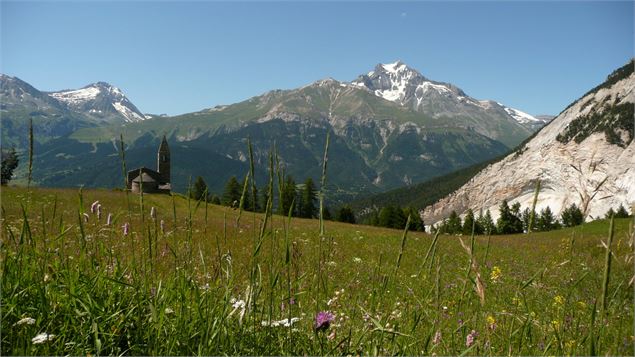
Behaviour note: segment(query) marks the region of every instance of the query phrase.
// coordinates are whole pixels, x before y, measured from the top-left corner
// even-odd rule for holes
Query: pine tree
[[[1,155],[1,185],[7,185],[12,178],[13,172],[17,167],[19,163],[18,157],[14,147],[13,147],[8,151],[6,152],[0,149]]]
[[[525,232],[529,232],[529,224],[531,217],[531,211],[529,208],[525,208],[522,213],[521,218],[523,226],[523,231]]]
[[[369,225],[375,226],[379,226],[379,214],[378,210],[374,209],[370,213],[368,221]]]
[[[538,230],[543,231],[549,231],[555,228],[554,220],[555,220],[552,212],[549,206],[548,206],[541,210],[540,215],[537,222],[537,226]]]
[[[629,213],[628,213],[625,208],[621,203],[620,205],[614,216],[616,218],[627,218],[629,217]]]
[[[500,234],[511,234],[518,233],[522,232],[522,222],[519,216],[520,206],[515,204],[514,206],[514,210],[510,209],[506,200],[504,199],[499,208],[499,217],[497,221],[497,232]]]
[[[523,231],[523,223],[522,219],[521,206],[519,202],[516,202],[511,206],[510,211],[512,215],[511,220],[511,222],[513,233],[522,233]]]
[[[393,211],[392,223],[391,228],[400,229],[406,228],[405,227],[407,221],[407,217],[405,213],[404,214],[404,210],[399,207],[395,207]]]
[[[268,195],[268,186],[264,186],[261,191],[262,192],[260,202],[260,207],[262,207],[262,211],[264,212],[266,210],[269,198]]]
[[[323,210],[322,214],[323,216],[323,220],[332,220],[332,216],[328,207],[329,206],[323,206]]]
[[[378,221],[378,225],[382,227],[392,228],[394,217],[395,216],[394,209],[395,209],[392,205],[388,205],[390,206],[383,207],[379,213]]]
[[[424,223],[418,210],[417,211],[414,207],[410,206],[404,210],[406,217],[406,218],[410,217],[410,221],[409,230],[414,231],[419,231],[424,232],[425,228]]]
[[[605,218],[608,219],[609,219],[615,215],[615,210],[614,212],[613,208],[610,208],[605,215]]]
[[[190,191],[190,197],[196,200],[203,200],[207,202],[208,194],[207,190],[207,186],[204,180],[200,175],[196,179],[194,184]]]
[[[309,178],[305,181],[301,196],[300,215],[301,217],[310,218],[316,217],[318,212],[315,206],[315,202],[317,199],[317,192],[314,184],[312,178]]]
[[[242,193],[242,189],[238,181],[235,176],[232,176],[225,185],[225,189],[222,198],[222,204],[226,206],[236,207],[237,209]]]
[[[448,218],[447,229],[447,233],[452,234],[457,234],[462,232],[462,225],[461,220],[457,213],[453,210]]]
[[[342,206],[338,211],[336,216],[336,220],[340,222],[353,223],[354,225],[355,221],[355,217],[353,212],[350,206]]]
[[[281,202],[279,204],[279,214],[286,216],[291,210],[292,216],[295,212],[295,208],[296,194],[296,186],[295,182],[291,176],[287,176],[282,188]]]
[[[483,233],[488,235],[491,234],[496,234],[496,227],[491,216],[489,209],[487,209],[485,215],[483,215],[479,218],[480,226],[482,227]]]
[[[464,222],[462,227],[462,231],[463,235],[471,235],[472,233],[473,227],[474,225],[474,233],[475,235],[480,234],[479,230],[480,230],[479,224],[476,223],[472,209],[468,209],[468,210],[464,219]]]
[[[584,219],[583,214],[579,208],[574,204],[573,204],[566,208],[565,208],[561,214],[562,224],[566,227],[571,227],[576,226],[582,224]]]

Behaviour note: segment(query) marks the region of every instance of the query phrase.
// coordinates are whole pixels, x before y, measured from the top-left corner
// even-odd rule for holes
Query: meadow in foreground
[[[8,187],[2,189],[2,304],[1,347],[3,355],[119,354],[140,355],[320,355],[324,354],[401,355],[632,355],[635,342],[633,335],[633,220],[615,220],[611,237],[607,220],[559,231],[491,237],[439,236],[325,221],[324,234],[320,234],[319,221],[250,213],[194,201],[178,196],[156,195],[140,196],[105,190],[35,189]]]

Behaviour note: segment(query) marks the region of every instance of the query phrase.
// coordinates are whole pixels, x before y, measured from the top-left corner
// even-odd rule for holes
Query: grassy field
[[[8,187],[2,189],[2,298],[1,349],[3,355],[119,354],[142,355],[318,355],[329,354],[396,355],[633,355],[635,343],[633,328],[633,223],[628,219],[614,221],[614,234],[610,238],[608,221],[598,221],[574,228],[541,233],[485,237],[437,236],[364,226],[325,222],[325,235],[320,235],[319,221],[255,214],[164,195],[136,195],[104,190],[32,189]],[[315,329],[318,312],[321,325]]]

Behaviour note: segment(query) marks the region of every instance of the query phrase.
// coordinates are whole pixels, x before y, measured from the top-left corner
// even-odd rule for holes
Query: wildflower
[[[100,220],[101,218],[101,204],[98,204],[96,209],[97,219]]]
[[[231,304],[233,309],[228,316],[232,316],[236,311],[241,310],[240,314],[241,316],[243,315],[246,308],[246,304],[244,300],[238,300],[234,298],[233,297],[230,301]]]
[[[489,315],[486,319],[489,329],[493,330],[497,329],[495,328],[497,327],[495,318],[493,316]]]
[[[327,337],[328,340],[331,341],[335,340],[336,336],[336,330],[333,330]]]
[[[474,330],[471,330],[470,334],[466,337],[466,347],[471,347],[474,343],[477,337],[478,337],[478,333]]]
[[[174,314],[174,310],[170,308],[165,308],[164,313],[166,314],[164,315],[169,315]]]
[[[502,274],[502,273],[501,269],[497,266],[494,266],[490,275],[490,280],[494,283],[498,282]]]
[[[358,263],[362,263],[362,259],[358,257],[354,257],[353,260],[353,262]]]
[[[89,218],[89,215],[87,213],[83,213],[83,215],[85,222],[88,222]]]
[[[560,295],[558,295],[554,297],[554,302],[553,304],[555,307],[559,307],[564,305],[564,298]]]
[[[330,323],[334,320],[334,317],[330,312],[326,311],[321,311],[316,315],[314,327],[316,331],[322,331],[326,330],[330,327]]]
[[[91,212],[91,213],[95,214],[97,209],[98,204],[99,206],[99,202],[98,200],[92,203],[90,208]]]
[[[18,322],[17,321],[14,325],[14,326],[27,325],[31,325],[35,324],[36,320],[32,318],[28,317],[20,319]]]
[[[165,234],[165,223],[163,219],[160,222],[160,226],[162,234]]]
[[[123,231],[123,235],[126,236],[130,233],[129,232],[130,227],[129,223],[125,223],[122,227]]]
[[[580,309],[583,310],[587,308],[587,304],[583,301],[578,301],[577,304]]]
[[[269,322],[265,320],[261,322],[261,325],[267,327],[265,326],[277,327],[281,326],[285,327],[289,327],[291,326],[300,320],[300,318],[298,317],[293,317],[289,319],[284,319],[277,321],[272,321],[269,325]]]
[[[107,220],[106,225],[109,226],[111,225],[112,221],[112,213],[109,213],[107,217]]]
[[[441,332],[437,330],[434,336],[432,341],[433,345],[437,345],[441,342],[442,338]]]
[[[560,326],[560,321],[556,320],[552,320],[551,323],[552,327],[553,325],[554,330],[558,330]]]
[[[570,340],[565,343],[565,345],[566,349],[570,350],[576,345],[576,341],[574,340]]]
[[[155,207],[151,207],[150,215],[153,220],[157,219],[156,218],[156,211]]]
[[[32,343],[35,344],[41,344],[48,341],[52,340],[55,336],[54,334],[42,333],[41,333],[32,338]]]

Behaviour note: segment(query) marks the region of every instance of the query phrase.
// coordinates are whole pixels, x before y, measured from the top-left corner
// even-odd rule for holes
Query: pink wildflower
[[[471,330],[470,334],[466,337],[466,347],[471,347],[474,343],[477,337],[478,337],[478,333],[474,330]]]
[[[126,236],[130,233],[129,232],[130,227],[129,223],[126,223],[122,226],[123,230],[123,235]]]
[[[322,331],[326,330],[330,327],[330,323],[334,320],[334,315],[327,311],[322,311],[317,314],[317,315],[315,319],[315,325],[314,327],[316,331]]]

